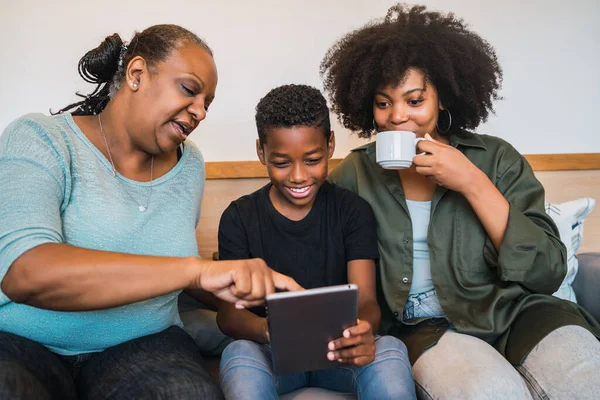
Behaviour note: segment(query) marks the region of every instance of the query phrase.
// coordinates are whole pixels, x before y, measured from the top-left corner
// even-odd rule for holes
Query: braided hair
[[[100,113],[117,93],[125,79],[128,64],[136,56],[142,56],[148,64],[149,68],[163,61],[176,49],[187,43],[194,44],[204,49],[212,56],[212,51],[206,43],[196,35],[188,30],[177,25],[164,24],[152,26],[140,32],[136,32],[128,45],[124,43],[121,37],[116,33],[106,37],[99,46],[87,52],[80,60],[78,64],[79,75],[87,82],[97,85],[94,91],[86,95],[77,92],[76,95],[84,99],[68,105],[57,112],[58,114],[72,110],[72,114],[77,116],[86,115],[94,115]]]

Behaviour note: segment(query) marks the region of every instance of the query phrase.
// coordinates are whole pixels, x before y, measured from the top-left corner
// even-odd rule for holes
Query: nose
[[[191,115],[194,120],[198,123],[206,118],[206,111],[203,99],[199,101],[196,101],[189,106],[187,110]]]
[[[394,125],[399,125],[408,121],[409,117],[408,116],[408,110],[403,105],[399,104],[392,109],[392,112],[390,118],[390,122]]]
[[[297,184],[305,182],[307,179],[307,175],[305,170],[304,169],[303,163],[294,163],[292,167],[292,169],[290,173],[289,179],[291,183]]]

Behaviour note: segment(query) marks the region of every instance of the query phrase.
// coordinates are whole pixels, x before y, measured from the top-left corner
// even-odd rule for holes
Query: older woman
[[[216,93],[217,72],[210,48],[193,33],[174,25],[156,25],[136,34],[127,46],[117,34],[108,37],[79,61],[79,72],[86,81],[98,84],[97,90],[82,101],[63,109],[57,116],[27,115],[9,125],[0,140],[0,397],[18,399],[73,399],[78,396],[91,399],[172,398],[183,399],[222,398],[222,394],[203,367],[198,348],[182,329],[177,310],[177,294],[183,289],[202,289],[241,306],[253,306],[276,287],[296,289],[295,281],[269,270],[261,260],[215,262],[199,260],[195,235],[204,183],[204,163],[199,149],[184,139],[201,123]]]

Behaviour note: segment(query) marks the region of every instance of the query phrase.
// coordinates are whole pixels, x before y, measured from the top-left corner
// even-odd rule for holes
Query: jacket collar
[[[458,134],[454,134],[450,135],[449,141],[451,146],[456,147],[459,145],[466,147],[480,148],[487,151],[487,147],[480,135],[467,131],[463,130]]]

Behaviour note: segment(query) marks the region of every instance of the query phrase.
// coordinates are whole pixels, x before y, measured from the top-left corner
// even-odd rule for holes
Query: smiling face
[[[257,140],[257,153],[260,160],[266,166],[272,186],[269,194],[275,208],[286,217],[297,220],[308,214],[315,200],[318,190],[327,178],[328,166],[328,159],[332,157],[335,146],[335,141],[333,131],[328,142],[326,138],[322,127],[300,126],[289,127],[270,128],[264,146]]]
[[[180,145],[205,117],[209,106],[214,98],[218,79],[216,66],[212,57],[206,50],[194,44],[185,44],[172,52],[167,59],[149,70],[142,58],[134,59],[129,66],[125,84],[130,85],[136,93],[132,96],[133,106],[128,128],[133,142],[152,153],[171,153]]]
[[[423,137],[427,133],[436,138],[440,137],[436,126],[438,119],[439,110],[444,108],[440,104],[437,91],[431,82],[427,82],[422,72],[416,69],[409,69],[404,78],[396,85],[388,85],[378,89],[374,98],[373,107],[374,118],[378,132],[399,130],[415,132],[417,137]]]

